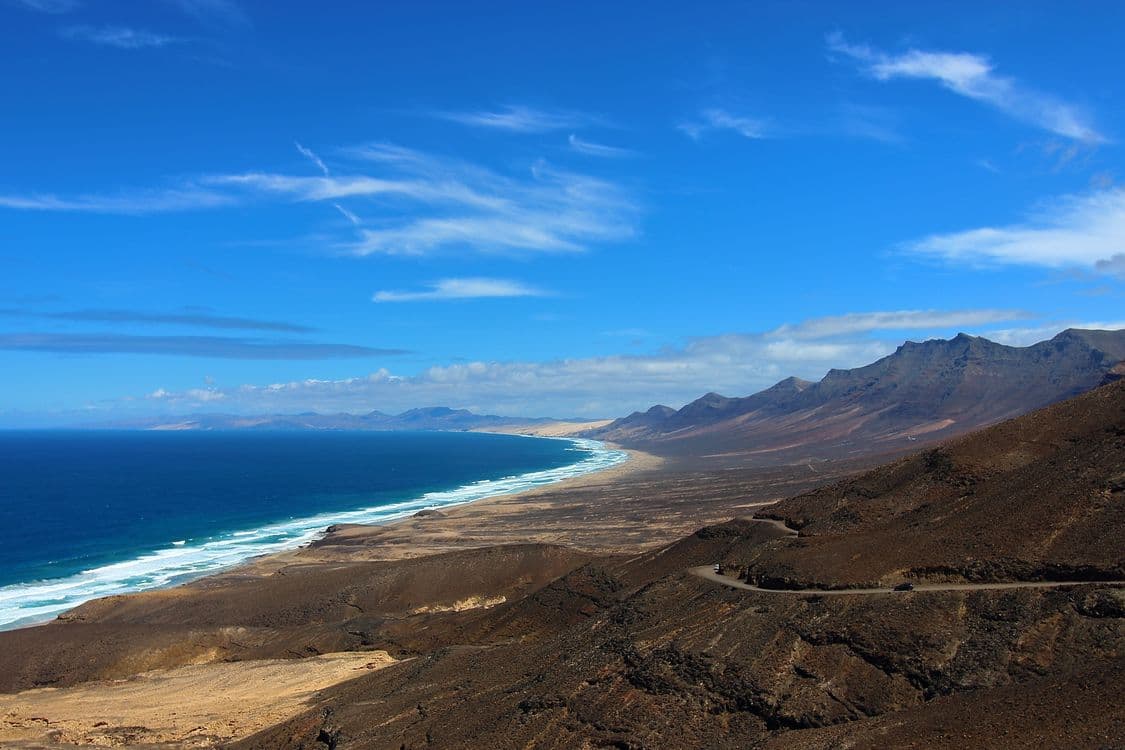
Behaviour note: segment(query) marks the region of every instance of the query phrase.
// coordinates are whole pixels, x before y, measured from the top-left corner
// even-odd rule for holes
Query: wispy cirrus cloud
[[[484,208],[497,208],[506,202],[506,198],[480,192],[464,183],[356,175],[313,177],[264,172],[252,172],[236,174],[213,175],[200,178],[202,183],[213,188],[218,187],[243,191],[243,195],[252,197],[274,195],[296,200],[313,202],[366,197],[398,197],[426,203],[445,203],[466,205]]]
[[[330,170],[322,159],[312,150],[295,141],[294,143],[295,147],[299,153],[310,161],[325,176],[330,176]]]
[[[730,130],[744,137],[752,139],[763,139],[771,136],[769,121],[765,119],[733,114],[724,109],[716,108],[710,108],[702,111],[698,118],[678,124],[677,128],[694,140],[698,140],[707,132],[719,130]]]
[[[358,215],[342,206],[338,203],[333,203],[332,205],[334,209],[350,223],[356,227],[362,225],[362,221]]]
[[[128,50],[163,47],[173,43],[182,42],[180,38],[143,29],[112,25],[100,26],[79,25],[66,27],[60,31],[60,35],[67,39],[82,41],[94,44]]]
[[[226,394],[215,388],[192,388],[179,393],[169,391],[162,388],[158,388],[145,396],[145,399],[157,401],[170,400],[186,400],[193,403],[204,404],[226,400]]]
[[[637,205],[626,191],[609,181],[553,168],[542,162],[533,164],[524,178],[498,174],[485,168],[379,144],[350,154],[381,164],[390,172],[380,176],[352,174],[329,177],[305,177],[268,173],[216,176],[205,179],[208,185],[234,187],[260,194],[271,193],[303,201],[336,201],[347,198],[391,197],[415,205],[417,213],[409,219],[398,209],[393,220],[383,219],[378,227],[357,227],[358,239],[340,243],[343,251],[357,255],[424,255],[439,250],[458,247],[480,252],[515,254],[534,252],[577,252],[594,242],[619,241],[634,236]]]
[[[639,207],[629,192],[612,181],[554,168],[543,160],[530,164],[523,173],[502,174],[477,165],[378,142],[335,152],[347,162],[326,174],[327,165],[315,153],[298,144],[298,148],[321,172],[314,176],[269,171],[204,175],[166,188],[68,196],[38,193],[0,195],[0,208],[46,211],[139,214],[208,209],[263,201],[324,202],[335,208],[350,224],[348,235],[338,236],[333,244],[339,252],[361,256],[375,254],[422,255],[437,251],[458,249],[487,253],[516,254],[583,251],[593,243],[619,241],[635,236]]]
[[[47,193],[33,193],[22,195],[0,195],[0,208],[19,210],[134,215],[211,209],[234,204],[239,199],[234,195],[192,185],[182,185],[159,189],[147,189],[99,194],[85,194],[63,197]]]
[[[1042,204],[1023,223],[976,228],[952,233],[932,235],[906,244],[905,249],[909,252],[956,262],[983,265],[1025,265],[1052,268],[1083,267],[1114,274],[1121,264],[1120,257],[1125,251],[1125,188],[1111,188],[1078,195],[1064,196]]]
[[[513,105],[494,110],[486,110],[462,112],[452,111],[434,112],[438,118],[469,126],[523,133],[538,133],[576,128],[598,123],[600,119],[594,116],[576,111],[539,109],[520,105]]]
[[[1107,140],[1080,108],[1052,95],[1037,91],[1020,83],[1013,78],[998,74],[988,57],[971,53],[910,49],[900,54],[890,54],[866,45],[849,43],[841,32],[833,32],[826,37],[829,50],[852,60],[866,73],[880,81],[899,79],[930,80],[957,94],[986,104],[1014,118],[1058,135],[1089,144],[1103,143]]]
[[[500,279],[475,277],[473,278],[457,278],[440,280],[421,291],[401,291],[387,290],[376,292],[372,299],[376,302],[395,302],[440,301],[494,298],[533,297],[548,296],[546,291],[516,281]]]
[[[331,171],[327,165],[316,152],[295,141],[294,144],[298,152],[307,159],[326,177],[331,177]],[[333,208],[350,223],[354,226],[360,226],[363,222],[355,213],[347,209],[339,203],[332,203]]]
[[[920,331],[971,328],[1034,317],[1030,312],[1007,309],[932,310],[905,310],[853,313],[837,316],[830,316],[807,320],[800,323],[783,325],[768,334],[773,338],[822,339],[873,331]]]
[[[622,189],[608,181],[539,165],[531,170],[529,179],[519,180],[491,175],[470,190],[475,199],[464,210],[447,212],[441,216],[420,218],[392,228],[361,230],[361,240],[350,248],[356,254],[426,254],[443,248],[464,247],[478,252],[508,254],[580,252],[592,243],[622,241],[635,235],[634,221],[638,208]],[[483,205],[475,196],[486,196]]]
[[[383,368],[364,376],[335,380],[312,379],[223,389],[225,410],[247,413],[366,411],[375,403],[384,409],[399,410],[423,404],[443,404],[494,413],[530,416],[556,415],[613,416],[660,402],[680,405],[710,390],[740,396],[760,390],[791,374],[819,379],[829,367],[856,367],[893,352],[900,340],[874,334],[911,329],[920,334],[950,334],[952,329],[984,326],[1027,317],[1022,311],[955,310],[870,312],[803,321],[760,333],[743,333],[694,338],[681,345],[637,355],[616,355],[535,362],[497,362],[477,361],[432,367],[413,375],[402,375]],[[186,410],[200,408],[186,393],[169,394],[168,402]]]
[[[107,333],[16,332],[12,333],[0,333],[0,350],[83,355],[120,354],[157,355],[247,360],[315,360],[382,357],[409,353],[405,350],[377,348],[358,345],[216,336],[153,336]]]
[[[75,322],[118,323],[128,324],[184,326],[221,329],[271,331],[295,333],[308,333],[316,330],[307,326],[287,322],[211,314],[198,312],[162,313],[115,309],[92,309],[52,312],[8,308],[0,310],[0,317],[34,318]]]
[[[568,144],[573,151],[584,155],[605,158],[620,158],[634,156],[635,152],[630,149],[602,144],[582,139],[573,133],[568,136]]]

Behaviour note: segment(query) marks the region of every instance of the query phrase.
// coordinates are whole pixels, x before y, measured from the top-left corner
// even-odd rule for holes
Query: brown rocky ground
[[[766,524],[736,522],[709,527],[665,548],[626,559],[593,561],[527,597],[460,623],[458,637],[421,658],[327,691],[324,700],[304,715],[241,742],[239,748],[312,747],[312,737],[324,736],[340,747],[877,747],[1017,747],[1033,739],[1059,746],[1100,748],[1125,746],[1125,715],[1119,702],[1125,659],[1125,590],[1110,584],[1044,589],[930,592],[832,597],[737,591],[690,576],[683,569],[721,559],[751,569],[795,571],[787,577],[813,585],[837,585],[867,578],[881,579],[913,560],[947,576],[1011,578],[1065,569],[1067,575],[1116,576],[1122,561],[1119,475],[1125,455],[1125,383],[1119,383],[932,452],[925,453],[781,504],[770,512],[815,535],[795,539]],[[983,548],[968,531],[995,529]],[[833,554],[819,554],[818,532]]]
[[[242,742],[244,748],[307,747],[323,732],[344,747],[628,747],[833,747],[836,740],[809,730],[843,724],[878,741],[878,730],[861,728],[869,720],[924,708],[943,696],[993,695],[992,691],[1034,683],[1057,701],[1067,685],[1101,679],[1121,688],[1119,670],[1099,679],[1093,671],[1109,669],[1125,658],[1125,593],[1105,586],[1069,590],[887,595],[833,599],[738,592],[673,570],[761,540],[767,529],[718,527],[663,552],[626,561],[587,565],[525,599],[480,615],[447,644],[415,660],[326,691],[324,699],[300,717]],[[1116,694],[1108,688],[1092,691],[1068,736],[1073,747],[1111,747],[1125,741]],[[940,704],[893,724],[902,742],[937,748],[928,725],[950,720]],[[989,717],[988,747],[1005,747],[997,730],[1029,714],[1029,706],[994,696],[995,713]]]
[[[231,743],[236,748],[635,748],[1026,747],[1125,748],[1125,588],[1106,582],[1068,587],[831,596],[740,591],[698,578],[686,569],[718,561],[813,586],[838,586],[905,575],[960,580],[1011,580],[1024,576],[1121,577],[1125,457],[1125,380],[1082,397],[810,493],[811,473],[708,471],[672,466],[600,486],[573,487],[534,497],[528,518],[519,521],[518,502],[475,517],[472,505],[447,516],[414,518],[392,530],[342,532],[297,555],[177,589],[92,603],[51,625],[0,634],[0,689],[11,691],[39,685],[76,685],[159,667],[249,659],[290,658],[337,651],[385,651],[399,662],[319,690],[270,727]],[[399,559],[414,534],[428,547],[460,527],[462,550],[410,559],[375,560],[390,547]],[[796,538],[769,524],[715,519],[752,513],[779,491],[796,496],[768,511],[802,530]],[[489,524],[498,520],[510,534],[551,542],[570,525],[582,549],[540,543],[492,547]],[[699,530],[687,536],[675,530],[693,522]]]
[[[301,712],[317,691],[394,662],[384,652],[349,652],[292,660],[269,660],[199,665],[142,673],[125,680],[89,682],[69,688],[44,688],[17,694],[0,695],[0,744],[7,748],[45,748],[64,744],[121,747],[150,746],[208,748],[257,732]]]
[[[445,614],[487,608],[509,599],[517,600],[587,561],[589,556],[562,547],[542,545],[513,545],[430,556],[411,561],[287,566],[268,576],[230,574],[171,589],[97,600],[77,608],[46,625],[0,633],[0,691],[9,692],[47,686],[62,687],[90,680],[123,679],[140,672],[204,663],[304,657],[333,652],[374,650],[373,633],[381,632],[381,642],[392,643],[397,632],[425,633],[431,620]]]
[[[892,463],[855,478],[848,479],[781,502],[764,513],[800,531],[800,537],[760,550],[739,562],[751,578],[761,581],[817,582],[822,585],[857,586],[892,582],[906,578],[971,581],[1125,579],[1125,491],[1125,383],[1120,381],[1084,395]]]

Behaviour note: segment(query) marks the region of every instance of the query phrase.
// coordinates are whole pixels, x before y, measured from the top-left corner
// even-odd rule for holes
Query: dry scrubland
[[[45,626],[0,634],[1,739],[27,747],[59,740],[129,744],[157,738],[187,744],[231,737],[238,748],[528,747],[859,747],[1119,747],[1125,744],[1125,590],[1107,580],[1125,578],[1125,381],[868,471],[836,462],[776,469],[748,469],[736,458],[700,471],[685,459],[635,463],[632,472],[416,517],[382,529],[341,528],[314,546],[176,589],[92,602]],[[1090,581],[1070,587],[822,596],[815,589],[921,582],[985,582],[1065,578]],[[741,591],[690,575],[689,568],[718,562],[759,585],[810,588],[807,596]],[[768,524],[730,519],[766,513],[799,535]],[[221,699],[254,691],[258,704]],[[271,690],[252,689],[256,675],[265,676]]]

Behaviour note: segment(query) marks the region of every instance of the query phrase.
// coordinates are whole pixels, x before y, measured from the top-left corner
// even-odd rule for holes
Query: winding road
[[[789,589],[765,588],[728,576],[716,573],[713,564],[688,568],[689,573],[703,579],[732,588],[762,593],[813,596],[853,596],[879,594],[928,592],[935,591],[961,591],[998,590],[1028,588],[1054,588],[1085,585],[1125,585],[1125,580],[1089,581],[1048,581],[989,583],[916,584],[910,592],[896,591],[890,587],[841,589],[824,590],[820,589]],[[768,524],[791,536],[799,535],[797,531],[774,519],[752,518],[746,520]]]

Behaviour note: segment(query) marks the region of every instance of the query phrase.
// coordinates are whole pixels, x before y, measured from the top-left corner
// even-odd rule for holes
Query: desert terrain
[[[0,634],[1,741],[20,748],[77,744],[259,748],[516,747],[1018,747],[1034,741],[1103,749],[1125,743],[1125,719],[1118,699],[1125,677],[1125,560],[1120,540],[1125,529],[1125,382],[1118,381],[1029,415],[898,458],[751,469],[737,459],[701,471],[685,458],[639,455],[615,471],[528,493],[419,515],[382,528],[341,527],[307,547],[176,588],[90,602],[45,625]]]

